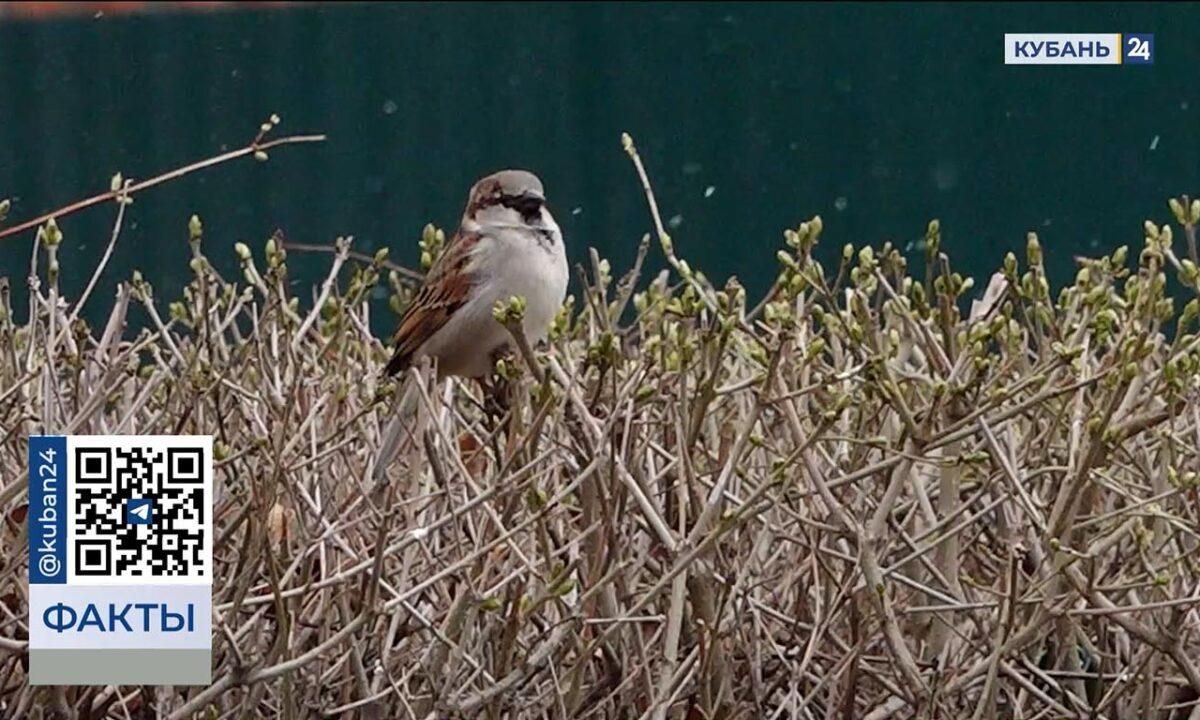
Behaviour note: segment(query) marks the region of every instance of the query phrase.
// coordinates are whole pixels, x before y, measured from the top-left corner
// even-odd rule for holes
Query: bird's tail
[[[418,379],[408,376],[403,383],[403,389],[394,402],[388,416],[388,421],[382,433],[373,471],[373,481],[377,487],[386,481],[386,471],[405,438],[411,436],[415,423],[409,423],[410,419],[415,417],[416,404],[419,397],[417,385]]]

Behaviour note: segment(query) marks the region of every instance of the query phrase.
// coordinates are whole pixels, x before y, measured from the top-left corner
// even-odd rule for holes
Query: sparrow
[[[461,222],[404,312],[392,339],[393,354],[384,371],[388,377],[405,370],[418,360],[429,355],[436,359],[439,379],[450,376],[480,379],[491,375],[497,355],[510,349],[511,335],[493,316],[493,305],[519,294],[526,302],[522,330],[532,346],[543,340],[565,299],[569,275],[562,232],[548,208],[542,181],[530,171],[509,169],[483,177],[471,188]]]

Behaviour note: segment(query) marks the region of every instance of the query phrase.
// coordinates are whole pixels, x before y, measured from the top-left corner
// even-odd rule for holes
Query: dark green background
[[[945,246],[961,266],[981,279],[1032,229],[1039,232],[1058,280],[1072,272],[1072,255],[1139,244],[1143,219],[1168,220],[1165,197],[1200,190],[1200,144],[1197,139],[1200,10],[1196,5],[964,4],[777,4],[363,5],[80,19],[0,24],[0,196],[14,197],[12,223],[106,188],[114,171],[140,179],[246,142],[270,112],[283,116],[282,132],[327,131],[329,143],[279,149],[267,164],[245,160],[150,190],[133,204],[122,240],[89,315],[105,312],[113,283],[140,267],[164,303],[185,276],[186,220],[193,211],[204,217],[211,257],[233,268],[232,242],[245,239],[256,249],[276,226],[296,242],[323,243],[352,234],[359,249],[391,246],[394,259],[415,265],[415,240],[426,221],[453,226],[473,180],[503,166],[522,166],[541,174],[576,261],[593,245],[622,272],[650,222],[640,187],[618,140],[628,130],[639,144],[680,252],[718,281],[735,273],[756,292],[769,286],[782,231],[819,212],[826,220],[825,257],[834,257],[844,242],[913,244],[931,217],[942,219]],[[1148,67],[1005,67],[1002,46],[1004,32],[1154,32],[1156,63]],[[106,242],[115,207],[107,206],[66,218],[65,282],[77,294]],[[24,285],[31,235],[0,241],[0,271]],[[305,301],[329,258],[306,256],[294,263]]]

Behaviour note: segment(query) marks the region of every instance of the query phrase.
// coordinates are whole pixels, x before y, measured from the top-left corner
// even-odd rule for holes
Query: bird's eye
[[[535,218],[539,216],[543,202],[539,197],[528,195],[519,195],[521,196],[507,197],[503,198],[502,203],[506,206],[518,212],[525,218]]]

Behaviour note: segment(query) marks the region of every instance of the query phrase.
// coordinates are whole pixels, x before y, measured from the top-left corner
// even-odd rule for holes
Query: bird
[[[563,233],[548,207],[543,184],[538,176],[527,170],[507,169],[483,177],[472,186],[459,226],[403,312],[392,338],[392,354],[383,371],[388,377],[402,372],[427,355],[436,360],[438,377],[455,376],[480,380],[492,374],[497,355],[510,349],[511,335],[493,316],[494,304],[520,295],[525,301],[523,331],[532,346],[545,338],[566,297],[569,275]]]
[[[472,186],[460,224],[404,310],[391,339],[391,356],[381,372],[386,378],[401,374],[426,357],[436,361],[438,382],[452,376],[473,379],[489,391],[497,357],[511,349],[511,333],[495,319],[494,305],[518,295],[526,301],[521,330],[532,347],[545,338],[565,300],[569,277],[563,234],[548,207],[542,180],[528,170],[508,169],[483,177]],[[391,419],[382,433],[373,473],[377,488],[386,484],[386,469],[401,443],[402,423],[416,408],[415,384],[407,383],[404,392],[398,396]]]

